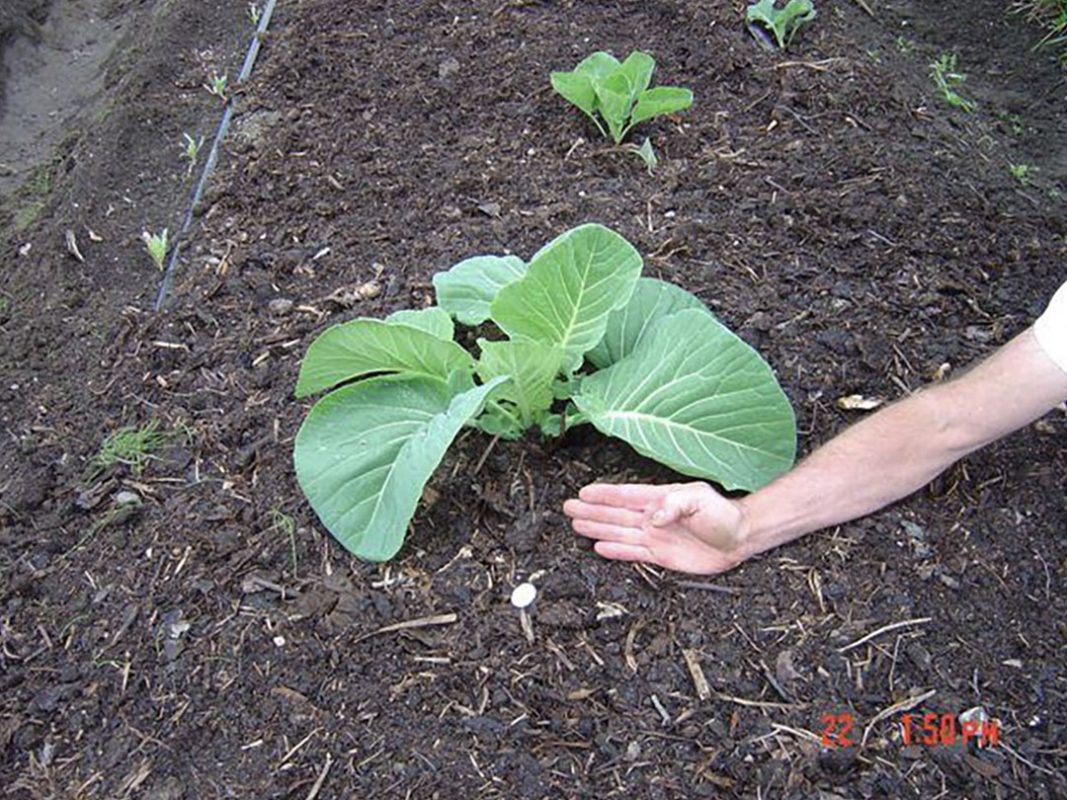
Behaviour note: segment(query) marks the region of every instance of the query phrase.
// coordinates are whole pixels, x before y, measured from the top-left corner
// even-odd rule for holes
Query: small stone
[[[280,648],[285,646],[286,640],[284,636],[280,635],[273,637],[273,642],[275,646]]]
[[[443,79],[460,72],[460,65],[457,59],[450,57],[441,62],[438,67],[438,76]]]
[[[268,304],[269,311],[272,315],[279,316],[283,316],[289,314],[295,305],[292,300],[285,298],[273,298]]]
[[[627,746],[625,753],[625,759],[630,762],[633,762],[640,758],[642,750],[639,742],[635,741],[631,741]]]
[[[125,490],[117,492],[114,498],[114,501],[117,506],[139,506],[142,502],[141,497],[135,492]]]
[[[531,606],[536,599],[537,595],[537,588],[531,583],[528,582],[517,585],[511,593],[511,602],[513,606],[519,609],[525,609]]]

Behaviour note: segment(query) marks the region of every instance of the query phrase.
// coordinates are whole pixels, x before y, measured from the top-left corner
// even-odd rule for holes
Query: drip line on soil
[[[194,189],[181,227],[175,236],[174,243],[156,298],[154,309],[159,312],[165,303],[173,282],[180,252],[181,240],[191,226],[195,208],[202,196],[208,180],[216,165],[221,142],[227,133],[233,114],[235,97],[231,96],[226,102],[223,114],[214,136],[208,157]],[[243,84],[250,76],[259,52],[261,39],[265,34],[269,25],[276,0],[267,0],[237,79],[237,84]]]

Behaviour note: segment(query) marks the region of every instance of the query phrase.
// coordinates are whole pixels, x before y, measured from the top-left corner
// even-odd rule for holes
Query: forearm
[[[863,516],[915,491],[964,455],[1033,420],[1067,396],[1067,376],[1046,359],[1028,330],[959,380],[934,387],[891,406],[846,430],[778,480],[740,501],[745,515],[745,555],[759,553],[810,532]]]

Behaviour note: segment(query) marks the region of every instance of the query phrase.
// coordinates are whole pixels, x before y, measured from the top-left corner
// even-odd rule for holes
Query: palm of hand
[[[564,509],[577,533],[595,540],[595,552],[606,558],[651,563],[673,570],[702,574],[723,572],[737,566],[744,558],[740,548],[743,539],[744,515],[738,504],[720,495],[703,482],[660,486],[593,484],[582,489],[579,500],[567,500]]]

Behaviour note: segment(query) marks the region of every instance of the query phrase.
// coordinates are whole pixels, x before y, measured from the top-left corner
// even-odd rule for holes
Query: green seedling
[[[294,442],[294,462],[298,482],[323,525],[355,556],[376,561],[389,560],[399,551],[426,483],[461,430],[467,426],[508,441],[520,438],[531,428],[553,437],[587,423],[682,474],[716,481],[727,489],[757,489],[790,467],[795,455],[795,418],[789,402],[759,354],[714,318],[699,298],[675,285],[641,276],[642,257],[626,239],[602,225],[588,224],[572,229],[541,248],[528,263],[515,256],[475,256],[433,276],[438,306],[397,312],[385,319],[359,318],[327,329],[312,342],[301,365],[295,392],[298,398],[328,391],[310,410]],[[454,341],[454,322],[484,328],[493,338],[477,338],[477,357]]]
[[[202,135],[199,140],[195,140],[187,133],[183,133],[183,137],[185,141],[182,158],[188,161],[187,176],[191,176],[199,157],[200,151],[204,143],[204,138]]]
[[[935,62],[930,63],[930,76],[937,90],[948,104],[969,113],[975,110],[977,103],[962,96],[956,92],[955,88],[966,82],[966,75],[957,71],[957,55],[944,53]]]
[[[158,421],[152,420],[142,426],[127,426],[113,432],[102,443],[99,451],[90,459],[86,473],[86,481],[90,484],[110,469],[120,464],[127,465],[136,474],[140,474],[153,452],[174,441],[175,433],[159,430]]]
[[[261,17],[261,12],[257,3],[251,1],[248,5],[247,11],[248,17],[254,27],[258,27]]]
[[[915,41],[902,35],[899,35],[896,40],[896,46],[899,52],[904,55],[909,55],[915,51]]]
[[[759,0],[747,6],[746,21],[749,31],[760,41],[766,41],[764,30],[772,34],[779,49],[785,50],[799,30],[816,18],[816,12],[812,0],[790,0],[781,8],[776,7],[777,0]]]
[[[656,63],[651,55],[635,50],[621,63],[607,52],[596,52],[580,62],[573,72],[552,72],[550,78],[553,89],[565,99],[577,107],[591,119],[602,135],[609,136],[619,145],[632,128],[642,121],[682,111],[690,107],[693,101],[693,93],[686,88],[664,86],[648,89]]]
[[[654,169],[658,163],[658,159],[654,151],[649,138],[646,138],[643,144],[639,147],[635,145],[629,145],[628,149],[643,160],[650,175],[653,174]]]
[[[205,84],[204,87],[209,93],[218,97],[224,100],[228,99],[226,94],[228,82],[227,74],[219,75],[213,72],[210,80],[210,84]]]
[[[1024,186],[1028,186],[1032,184],[1035,174],[1039,171],[1036,166],[1025,164],[1010,164],[1009,167],[1012,176]]]
[[[153,234],[147,231],[143,231],[141,237],[146,250],[152,259],[158,270],[162,271],[164,267],[164,261],[166,257],[168,249],[168,231],[166,228],[159,234]]]
[[[1034,47],[1035,50],[1046,47],[1050,47],[1061,50],[1058,57],[1061,63],[1067,64],[1067,0],[1020,0],[1012,5],[1012,11],[1018,13],[1025,13],[1030,21],[1035,22],[1045,27],[1048,32]]]
[[[280,531],[285,534],[289,542],[293,571],[293,575],[296,575],[298,567],[298,560],[296,544],[296,525],[293,518],[277,508],[271,508],[270,513],[272,524],[272,528]]]

